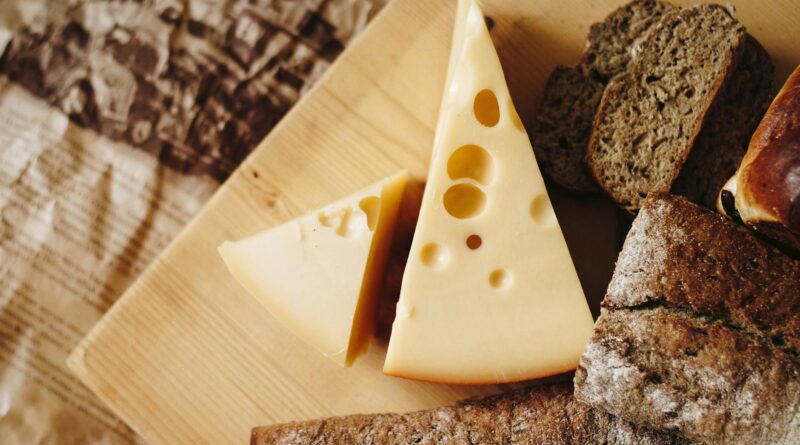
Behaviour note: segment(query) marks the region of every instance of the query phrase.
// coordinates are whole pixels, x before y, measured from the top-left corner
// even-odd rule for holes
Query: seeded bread
[[[719,94],[719,100],[713,105],[691,152],[672,188],[672,193],[685,196],[694,202],[709,208],[714,208],[720,190],[737,169],[747,149],[750,139],[769,104],[771,87],[774,73],[774,67],[768,54],[755,38],[749,35],[745,42],[743,55]]]
[[[588,161],[594,175],[601,187],[621,206],[634,213],[648,193],[669,191],[689,155],[708,112],[728,74],[738,61],[744,48],[745,29],[725,7],[705,4],[666,13],[659,24],[641,41],[638,57],[633,58],[628,72],[612,80],[606,89],[596,114],[588,146]]]
[[[754,237],[747,229],[715,213],[675,196],[653,195],[645,201],[624,244],[593,335],[575,374],[575,395],[578,400],[637,424],[676,432],[699,444],[796,444],[800,434],[800,263]]]
[[[608,79],[626,70],[630,57],[631,45],[655,24],[665,12],[675,7],[664,2],[649,0],[635,0],[615,10],[603,21],[592,25],[587,38],[587,48],[582,57],[582,62],[576,67],[559,66],[551,74],[545,87],[543,100],[536,117],[532,131],[534,149],[540,166],[545,174],[561,186],[569,190],[587,193],[600,191],[585,162],[586,149],[595,113]]]
[[[667,433],[657,432],[633,425],[574,401],[570,383],[537,387],[486,398],[464,401],[455,406],[404,414],[358,415],[254,428],[251,439],[251,445],[404,445],[408,444],[427,445],[451,444],[466,445],[510,445],[623,444],[638,445],[689,444]]]

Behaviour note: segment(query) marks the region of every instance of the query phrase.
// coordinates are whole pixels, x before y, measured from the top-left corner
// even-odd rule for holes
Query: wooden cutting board
[[[236,172],[196,218],[117,303],[73,353],[68,363],[77,376],[151,444],[246,443],[253,425],[359,412],[415,410],[450,403],[464,397],[499,391],[498,387],[462,387],[421,383],[386,377],[380,371],[386,347],[379,341],[350,370],[339,367],[293,337],[230,278],[215,249],[222,241],[239,239],[289,219],[352,192],[404,167],[418,178],[424,178],[446,69],[455,1],[446,0],[394,0]],[[531,122],[546,77],[556,64],[576,62],[590,23],[600,20],[622,1],[604,0],[485,0],[483,9],[497,24],[492,32],[517,106],[524,121]],[[607,282],[615,254],[615,211],[600,199],[575,200],[558,195],[553,199],[594,310]],[[795,0],[764,2],[736,1],[740,18],[768,50],[777,64],[777,82],[782,82],[800,58],[800,13]]]

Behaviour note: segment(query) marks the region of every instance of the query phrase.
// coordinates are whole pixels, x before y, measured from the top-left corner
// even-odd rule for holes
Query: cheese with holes
[[[222,243],[219,251],[231,274],[244,288],[301,339],[341,365],[350,365],[357,356],[365,351],[371,337],[374,323],[376,302],[407,177],[406,172],[401,172],[338,202],[272,229],[240,241]]]
[[[422,207],[405,273],[384,368],[385,374],[428,381],[455,383],[501,383],[555,375],[576,368],[580,356],[592,332],[593,320],[538,168],[528,136],[515,111],[499,61],[479,7],[473,0],[459,1],[450,62]]]

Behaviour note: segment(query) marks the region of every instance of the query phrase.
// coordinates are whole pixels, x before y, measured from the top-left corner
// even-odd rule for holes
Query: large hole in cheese
[[[499,122],[500,112],[496,95],[491,90],[485,89],[479,92],[475,97],[473,106],[473,110],[476,118],[482,125],[489,127],[493,127]]]
[[[359,201],[359,206],[366,216],[367,220],[367,225],[370,231],[374,231],[378,218],[380,214],[380,198],[373,196],[369,196],[364,198]]]
[[[494,175],[494,161],[491,155],[484,149],[478,145],[470,144],[461,147],[454,152],[448,160],[447,170],[450,178],[454,180],[464,178],[470,178],[486,186],[492,179]]]
[[[444,246],[438,243],[428,243],[420,250],[420,261],[427,266],[434,269],[440,269],[444,267],[448,264],[450,259],[449,250]]]
[[[459,219],[465,219],[474,217],[483,212],[486,204],[486,194],[476,186],[469,183],[461,183],[452,186],[446,191],[443,197],[444,205],[447,212],[452,216]]]

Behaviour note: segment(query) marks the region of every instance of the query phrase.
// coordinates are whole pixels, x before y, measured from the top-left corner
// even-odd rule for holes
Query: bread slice
[[[770,103],[770,95],[774,72],[774,67],[768,53],[754,37],[748,35],[744,45],[744,51],[741,59],[724,85],[716,102],[711,109],[693,148],[672,188],[672,193],[685,196],[694,202],[709,208],[715,208],[719,192],[726,182],[736,171],[746,151],[751,137]]]
[[[571,67],[559,66],[551,73],[545,88],[542,104],[536,117],[532,134],[534,151],[540,167],[547,176],[566,189],[579,192],[597,192],[599,188],[584,160],[592,123],[597,106],[602,96],[605,85],[584,74],[580,67]]]
[[[665,14],[660,23],[642,41],[638,56],[634,58],[627,73],[612,80],[605,91],[594,120],[592,133],[588,145],[588,160],[593,173],[601,187],[623,208],[634,213],[648,193],[669,191],[688,156],[709,110],[728,74],[738,61],[744,46],[745,29],[723,6],[705,4]]]
[[[649,0],[634,0],[618,8],[602,21],[594,24],[590,27],[587,39],[587,47],[582,55],[581,63],[595,79],[606,82],[615,76],[626,71],[632,56],[634,44],[646,34],[661,18],[666,13],[677,8],[673,5],[661,1]]]
[[[631,424],[576,402],[572,395],[572,384],[558,384],[540,386],[481,399],[467,400],[454,406],[403,414],[357,415],[253,428],[251,445],[298,445],[302,444],[327,445],[398,445],[415,444],[420,445],[457,444],[506,445],[627,444],[634,445],[689,444],[667,433],[654,431]]]
[[[675,7],[667,3],[651,0],[635,0],[617,9],[602,21],[591,26],[587,40],[587,48],[579,65],[575,67],[558,66],[551,74],[545,87],[543,100],[535,119],[532,132],[533,144],[539,164],[545,174],[561,186],[569,190],[587,193],[600,191],[585,162],[587,144],[593,120],[604,89],[609,78],[627,70],[632,44],[657,23],[663,14]]]
[[[655,194],[645,201],[625,242],[593,335],[575,375],[575,397],[581,401],[632,422],[678,433],[692,441],[711,444],[794,444],[800,436],[800,263],[754,237],[746,228],[680,197]]]

